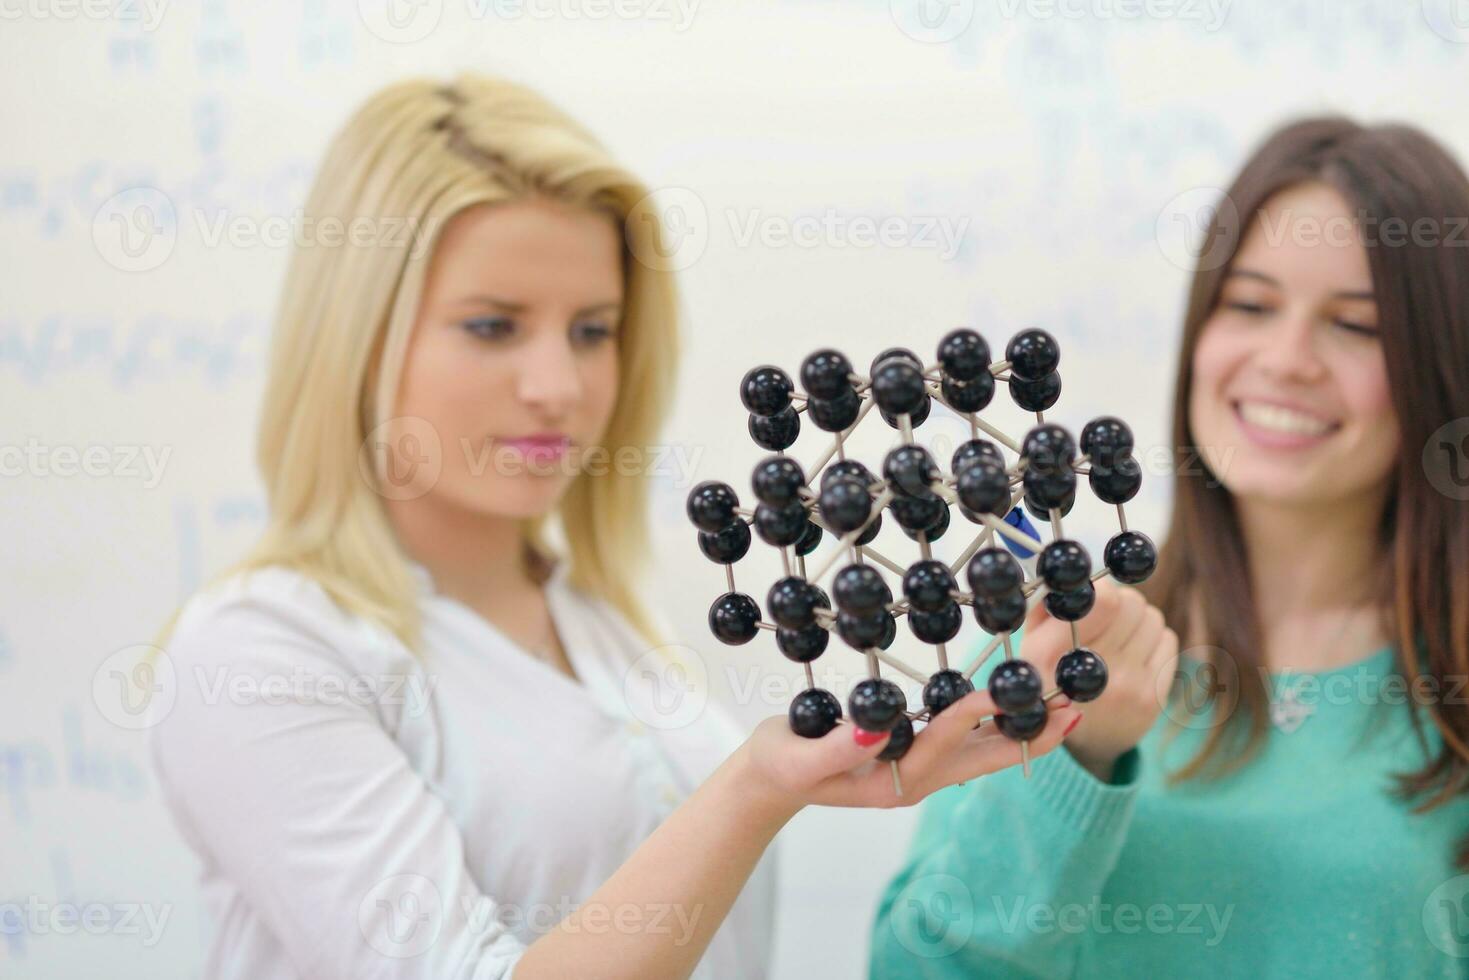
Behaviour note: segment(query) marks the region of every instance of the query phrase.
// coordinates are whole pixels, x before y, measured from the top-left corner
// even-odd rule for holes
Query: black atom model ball
[[[842,717],[841,702],[830,692],[812,687],[800,693],[793,699],[789,711],[789,725],[797,735],[808,738],[819,738],[829,733],[838,723]]]

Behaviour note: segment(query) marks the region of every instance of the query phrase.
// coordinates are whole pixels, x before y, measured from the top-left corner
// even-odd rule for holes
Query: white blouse
[[[580,683],[522,649],[471,608],[435,591],[428,569],[416,563],[427,657],[417,658],[388,631],[340,610],[312,579],[275,567],[236,577],[188,600],[157,676],[176,696],[157,697],[149,747],[165,800],[184,838],[200,859],[203,897],[217,925],[204,975],[219,979],[508,978],[525,947],[584,902],[739,742],[740,734],[692,684],[701,672],[667,668],[613,608],[570,587],[560,567],[545,588],[552,618]],[[695,977],[731,979],[765,977],[773,924],[774,859],[767,854],[705,954]],[[586,931],[663,930],[674,941],[689,934],[701,909],[673,907],[652,897],[643,907],[582,910]]]

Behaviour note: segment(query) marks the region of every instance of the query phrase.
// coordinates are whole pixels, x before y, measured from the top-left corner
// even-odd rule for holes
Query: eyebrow
[[[1276,279],[1264,273],[1248,269],[1232,269],[1226,274],[1226,278],[1238,277],[1259,281],[1277,288],[1282,288],[1282,284]],[[1375,301],[1375,294],[1370,291],[1338,291],[1332,294],[1337,298],[1355,300]]]
[[[475,305],[491,307],[509,313],[521,313],[527,309],[526,305],[486,295],[473,295],[464,298],[461,302],[467,305]],[[582,308],[576,311],[577,315],[582,315],[607,310],[614,311],[622,309],[621,301],[609,300]]]

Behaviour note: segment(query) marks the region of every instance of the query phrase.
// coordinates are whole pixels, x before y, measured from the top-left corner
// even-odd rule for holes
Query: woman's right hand
[[[1165,623],[1161,611],[1147,602],[1138,590],[1104,579],[1095,583],[1097,598],[1092,611],[1076,624],[1080,645],[1096,652],[1108,666],[1108,683],[1102,695],[1092,702],[1077,705],[1086,720],[1065,743],[1075,759],[1104,781],[1110,779],[1115,761],[1138,743],[1153,726],[1167,702],[1178,661],[1179,638]],[[1056,664],[1073,646],[1070,624],[1047,615],[1041,602],[1031,610],[1026,623],[1020,654],[1048,679],[1054,677]]]

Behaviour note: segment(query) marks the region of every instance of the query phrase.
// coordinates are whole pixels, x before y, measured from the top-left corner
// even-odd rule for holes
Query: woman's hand
[[[1087,719],[1067,741],[1068,752],[1102,780],[1110,780],[1115,760],[1138,743],[1152,727],[1166,704],[1178,661],[1179,638],[1165,623],[1161,611],[1148,603],[1136,589],[1104,580],[1096,582],[1097,598],[1092,611],[1077,624],[1080,645],[1096,652],[1108,666],[1108,682],[1104,693],[1094,701],[1077,706]],[[1049,617],[1040,602],[1027,618],[1020,656],[1031,663],[1045,678],[1053,678],[1058,660],[1073,647],[1071,624]]]
[[[793,734],[785,717],[771,717],[762,722],[738,751],[752,792],[762,794],[793,812],[806,804],[882,808],[912,805],[941,788],[1022,763],[1021,745],[999,733],[992,720],[975,730],[981,719],[996,713],[988,692],[977,691],[954,703],[919,732],[908,752],[897,763],[903,795],[896,794],[890,764],[875,759],[888,743],[887,735],[872,745],[861,745],[853,736],[860,730],[846,721],[818,740]],[[1028,745],[1032,759],[1054,749],[1080,713],[1063,697],[1053,700],[1047,726]]]

